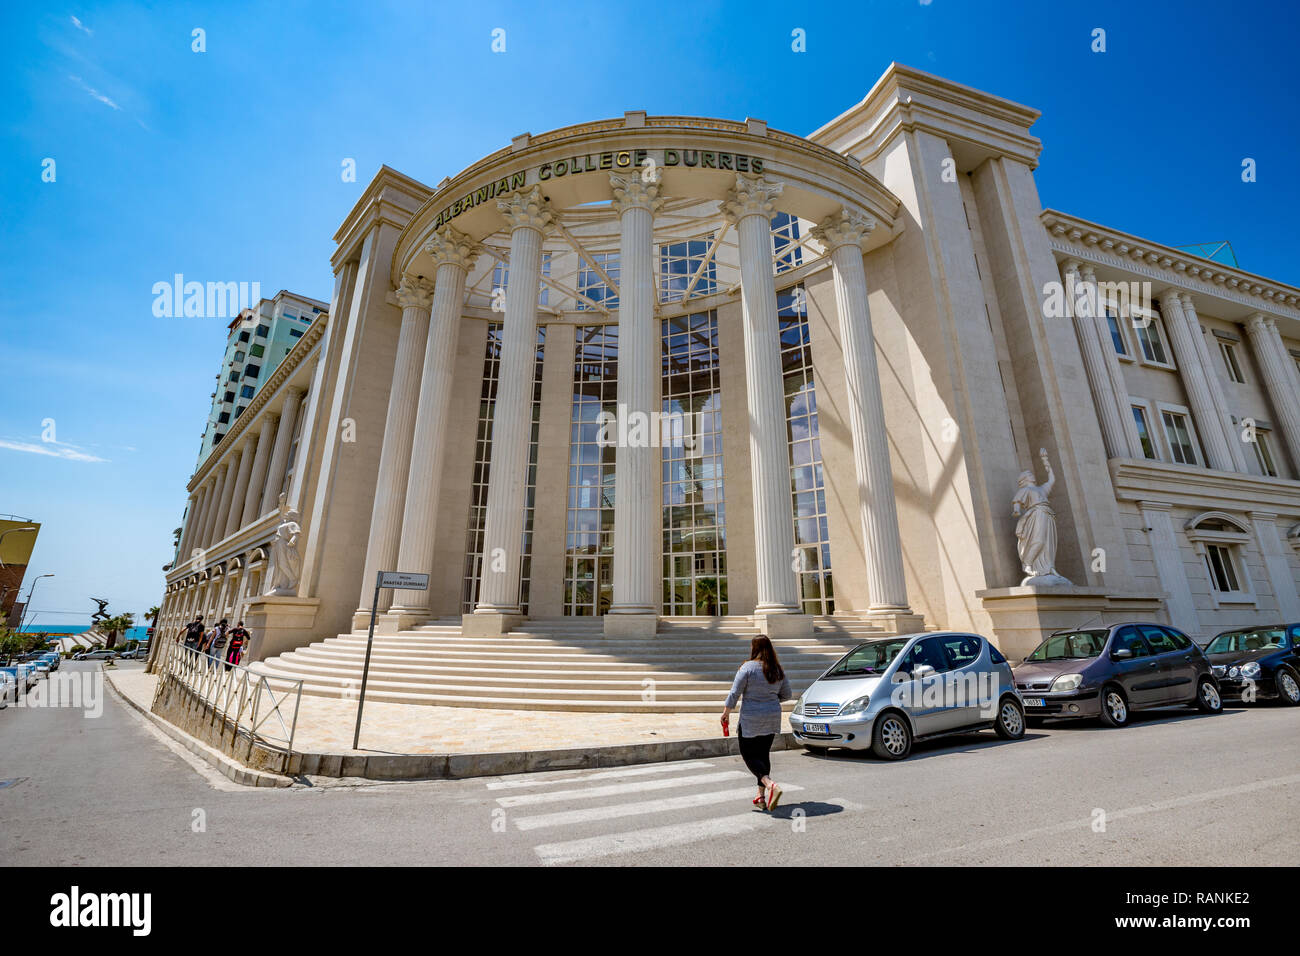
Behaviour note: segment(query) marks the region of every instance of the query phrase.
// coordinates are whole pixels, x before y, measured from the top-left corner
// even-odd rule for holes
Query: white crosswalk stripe
[[[508,819],[520,833],[548,833],[560,838],[567,827],[588,835],[568,840],[558,839],[532,847],[543,866],[579,863],[756,831],[803,818],[793,794],[804,792],[803,786],[790,782],[781,783],[785,798],[774,815],[745,807],[755,793],[750,774],[742,769],[724,769],[715,762],[701,760],[555,775],[543,779],[522,776],[497,779],[485,784],[499,808],[513,811]],[[860,808],[857,804],[839,798],[808,803],[808,811],[817,815]],[[614,820],[634,827],[615,832],[601,833],[602,825]],[[679,822],[663,825],[664,814],[677,813]],[[710,813],[716,814],[702,819],[679,819]]]

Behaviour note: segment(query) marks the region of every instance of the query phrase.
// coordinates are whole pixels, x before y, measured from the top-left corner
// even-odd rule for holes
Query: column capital
[[[404,273],[396,293],[397,300],[403,309],[415,307],[427,310],[431,307],[434,287],[433,283],[423,277],[408,273]]]
[[[476,258],[482,251],[482,247],[467,236],[448,225],[434,234],[424,246],[424,251],[431,256],[437,266],[446,264],[455,265],[468,271]]]
[[[1082,274],[1083,263],[1081,260],[1072,257],[1063,261],[1060,266],[1060,270],[1065,274],[1071,273]]]
[[[1276,332],[1275,320],[1263,313],[1257,313],[1251,315],[1244,323],[1247,329],[1259,333],[1269,333]]]
[[[613,207],[620,216],[629,209],[644,208],[653,213],[657,212],[664,202],[659,193],[661,188],[657,182],[645,182],[639,174],[626,175],[610,173],[610,183],[614,194]]]
[[[1180,302],[1186,311],[1190,314],[1196,314],[1194,303],[1191,294],[1184,291],[1177,294]]]
[[[544,235],[556,222],[549,202],[543,194],[540,185],[535,185],[531,190],[515,192],[507,198],[497,199],[497,206],[504,216],[511,232],[525,228],[532,229]]]
[[[775,210],[773,200],[782,193],[784,184],[767,180],[760,176],[737,173],[735,186],[729,191],[722,205],[722,212],[725,218],[734,225],[744,218],[755,215],[760,215],[770,221]]]
[[[1181,297],[1182,293],[1179,289],[1171,287],[1156,295],[1155,298],[1163,310],[1169,306],[1174,305],[1181,311],[1182,304]]]
[[[871,216],[853,211],[842,206],[838,212],[825,219],[811,230],[811,237],[823,243],[828,253],[843,245],[854,245],[860,248],[877,224]]]

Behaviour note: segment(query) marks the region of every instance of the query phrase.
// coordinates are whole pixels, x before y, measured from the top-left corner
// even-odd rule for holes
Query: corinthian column
[[[199,519],[204,495],[204,488],[200,486],[189,498],[181,539],[178,545],[176,566],[189,558],[189,549],[192,545]]]
[[[236,478],[232,491],[224,533],[228,537],[241,527],[244,500],[251,472],[253,455],[250,441],[246,439],[240,447],[238,465],[235,472]]]
[[[229,474],[230,467],[228,462],[218,466],[219,470],[213,492],[212,506],[205,523],[205,531],[203,543],[199,546],[205,548],[211,547],[216,541],[224,528],[225,507],[228,501],[227,488],[232,479]]]
[[[467,273],[480,249],[470,239],[448,226],[435,235],[424,247],[436,265],[431,324],[424,355],[401,534],[398,567],[404,571],[433,575],[441,475],[446,461],[445,442]],[[430,615],[429,591],[405,590],[394,596],[393,613],[405,616],[392,629],[400,630]]]
[[[1095,271],[1089,266],[1083,266],[1076,260],[1070,260],[1064,265],[1062,274],[1088,381],[1096,409],[1108,458],[1143,457],[1130,402],[1106,317],[1107,303],[1103,302],[1099,293]],[[1077,278],[1082,280],[1083,308],[1079,308]]]
[[[285,471],[287,467],[290,447],[292,443],[298,411],[303,394],[302,390],[290,387],[286,391],[286,397],[281,412],[270,462],[264,484],[259,510],[259,514],[265,514],[278,504],[278,498]]]
[[[844,363],[864,547],[871,616],[888,619],[889,631],[920,630],[921,621],[909,609],[888,439],[868,299],[868,288],[862,256],[862,244],[876,223],[870,217],[843,210],[824,221],[811,232],[830,252]]]
[[[1232,421],[1225,390],[1211,358],[1191,295],[1187,293],[1181,293],[1178,298],[1189,326],[1194,334],[1194,339],[1206,377],[1210,402],[1217,411],[1219,427],[1223,430],[1232,459],[1233,470],[1244,473],[1249,471],[1243,442]]]
[[[497,201],[511,232],[510,274],[507,288],[498,386],[491,437],[491,460],[479,599],[473,614],[464,616],[464,632],[470,634],[504,633],[520,621],[519,584],[534,367],[536,359],[537,313],[544,232],[550,228],[554,217],[539,185]]]
[[[1199,327],[1193,328],[1184,311],[1177,290],[1169,290],[1160,296],[1160,305],[1184,382],[1185,389],[1210,468],[1222,471],[1234,471],[1234,464],[1227,438],[1224,432],[1220,411],[1214,404],[1206,369],[1203,365],[1196,339],[1200,334]]]
[[[428,337],[433,285],[421,276],[405,274],[395,296],[403,310],[375,490],[367,553],[358,606],[359,611],[369,611],[377,572],[396,569],[407,488],[416,413],[420,390],[420,375]],[[392,589],[385,589],[379,593],[379,611],[386,610],[392,599]]]
[[[243,501],[241,524],[248,525],[262,514],[259,507],[263,496],[266,472],[270,456],[271,445],[277,422],[277,416],[267,414],[264,418],[258,434],[252,468]]]
[[[603,623],[607,635],[651,635],[656,631],[660,568],[661,520],[658,507],[660,468],[658,448],[651,435],[651,413],[657,409],[658,384],[661,374],[661,334],[655,314],[655,286],[653,272],[653,215],[662,204],[657,183],[647,183],[638,175],[611,174],[615,208],[620,218],[620,275],[618,321],[618,383],[619,411],[629,424],[619,435],[644,434],[643,442],[621,441],[615,451],[615,493],[612,603]],[[646,426],[634,432],[632,423],[640,419]]]
[[[1261,370],[1270,399],[1279,420],[1280,430],[1292,460],[1293,468],[1300,474],[1300,395],[1295,384],[1294,364],[1276,327],[1276,319],[1257,313],[1246,322],[1245,326]]]
[[[811,620],[802,614],[793,565],[794,555],[791,483],[777,305],[773,273],[773,250],[770,221],[774,212],[773,199],[781,194],[782,184],[765,181],[761,177],[737,174],[736,183],[722,206],[725,217],[736,226],[739,243],[753,506],[754,510],[757,581],[756,623],[772,637],[809,631]],[[791,621],[780,620],[789,614]]]

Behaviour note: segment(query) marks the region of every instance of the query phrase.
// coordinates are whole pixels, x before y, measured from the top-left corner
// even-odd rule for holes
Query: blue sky
[[[154,318],[152,286],[178,273],[202,281],[259,281],[266,296],[283,287],[328,300],[333,232],[381,163],[433,184],[507,143],[512,136],[635,110],[764,120],[776,128],[806,135],[860,99],[893,60],[1032,105],[1044,114],[1034,131],[1046,144],[1037,178],[1043,204],[1171,245],[1229,238],[1244,269],[1300,285],[1294,219],[1300,208],[1300,65],[1293,49],[1297,17],[1288,4],[977,2],[898,0],[874,3],[553,3],[546,4],[6,4],[0,20],[0,409],[0,510],[44,523],[28,574],[55,573],[37,588],[36,623],[86,623],[91,595],[110,598],[110,610],[141,612],[158,600],[226,336],[222,319]],[[1240,181],[1245,157],[1258,162],[1258,182]],[[506,53],[491,52],[491,31],[506,29]],[[1107,52],[1091,52],[1091,31],[1106,30]],[[356,159],[357,182],[342,182],[341,163]],[[791,52],[791,32],[805,30],[807,52]],[[193,29],[205,30],[206,53],[191,51]],[[55,159],[55,182],[41,181],[44,159]],[[54,419],[54,442],[41,441],[45,419]]]

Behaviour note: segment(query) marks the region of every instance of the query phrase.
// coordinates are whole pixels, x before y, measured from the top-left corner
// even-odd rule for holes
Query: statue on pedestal
[[[1024,470],[1018,478],[1018,490],[1013,498],[1012,513],[1019,518],[1016,529],[1018,551],[1022,567],[1027,576],[1021,581],[1021,586],[1068,586],[1073,583],[1057,573],[1054,564],[1058,545],[1055,515],[1047,500],[1054,485],[1054,474],[1045,449],[1040,448],[1039,455],[1046,471],[1047,479],[1042,485],[1037,485],[1034,470]]]
[[[299,547],[301,529],[298,523],[299,513],[287,505],[287,495],[282,493],[279,497],[279,508],[281,519],[271,543],[272,570],[269,576],[270,588],[265,592],[267,596],[296,596],[301,569],[301,558]]]

